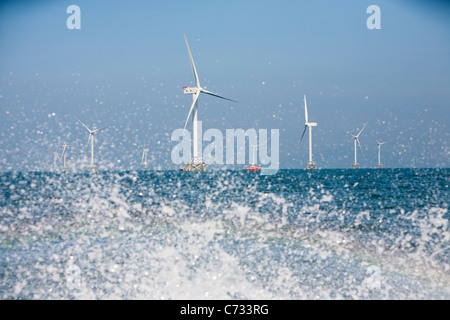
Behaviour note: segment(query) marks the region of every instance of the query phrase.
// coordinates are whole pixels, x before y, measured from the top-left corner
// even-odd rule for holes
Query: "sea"
[[[450,169],[441,169],[362,169],[280,170],[272,175],[236,170],[197,172],[163,171],[138,171],[82,173],[42,172],[0,172],[0,299],[52,300],[56,299],[129,300],[354,300],[378,299],[450,300],[450,252],[449,201]]]

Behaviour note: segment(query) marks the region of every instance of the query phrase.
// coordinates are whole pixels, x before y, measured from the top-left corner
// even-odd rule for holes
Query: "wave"
[[[448,171],[383,170],[378,171],[321,170],[312,174],[297,170],[283,170],[275,176],[250,175],[237,171],[211,172],[199,174],[172,172],[103,172],[96,174],[10,173],[0,175],[1,196],[0,241],[0,296],[4,299],[314,299],[446,299],[450,298],[449,255]]]

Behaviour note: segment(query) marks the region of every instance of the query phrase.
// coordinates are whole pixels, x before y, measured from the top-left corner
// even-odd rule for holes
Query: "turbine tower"
[[[383,168],[383,165],[381,163],[381,145],[387,143],[385,142],[379,142],[377,139],[376,142],[377,140],[378,150],[378,163],[376,167],[377,168]]]
[[[247,171],[260,171],[260,169],[256,164],[256,152],[255,152],[258,147],[258,145],[252,145],[252,163],[250,167],[245,169]]]
[[[61,157],[63,160],[63,171],[66,172],[67,172],[66,161],[66,151],[67,147],[68,147],[70,146],[65,143],[67,142],[64,142],[62,146],[63,148],[63,149]]]
[[[145,148],[145,144],[144,143],[144,147],[142,155],[141,164],[144,164],[144,170],[148,170],[148,161],[147,154],[149,150],[148,148]]]
[[[53,153],[54,157],[53,158],[53,168],[56,172],[57,168],[57,160],[61,160],[59,156],[58,157],[58,153],[56,149]]]
[[[316,163],[312,161],[312,128],[313,126],[317,126],[317,122],[308,122],[308,115],[306,99],[306,95],[304,95],[305,115],[305,126],[300,142],[300,144],[308,127],[309,131],[309,160],[307,164],[305,165],[305,169],[309,170],[310,169],[317,169]]]
[[[253,150],[252,155],[252,166],[253,166],[257,165],[255,163],[255,157],[256,159],[255,154],[255,152],[258,147],[257,145],[253,145],[252,148],[252,152]]]
[[[366,126],[367,124],[367,122],[355,137],[355,135],[347,134],[350,136],[354,139],[354,164],[350,167],[353,169],[359,169],[360,167],[360,166],[357,161],[357,144],[358,144],[362,154],[362,151],[361,146],[359,140],[359,136]]]
[[[87,146],[91,141],[91,158],[90,165],[88,170],[91,171],[97,171],[97,169],[94,163],[94,135],[99,131],[104,129],[106,128],[102,128],[94,130],[89,129],[82,121],[78,119],[78,120],[89,132],[89,137],[87,142]]]
[[[184,129],[185,131],[188,120],[192,112],[193,148],[193,156],[191,162],[187,164],[185,168],[181,170],[188,171],[205,171],[206,168],[203,159],[199,156],[198,143],[198,112],[197,103],[200,93],[204,93],[213,96],[230,101],[237,102],[219,95],[206,90],[206,89],[201,87],[200,84],[198,75],[192,56],[188,43],[186,36],[184,35],[185,40],[187,48],[189,55],[191,65],[193,72],[196,85],[195,87],[183,87],[184,94],[192,94],[192,104],[190,109],[185,123]]]

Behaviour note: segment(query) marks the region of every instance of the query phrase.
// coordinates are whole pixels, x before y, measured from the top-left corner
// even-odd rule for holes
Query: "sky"
[[[319,122],[313,129],[313,159],[319,168],[349,168],[353,162],[353,141],[346,133],[356,134],[367,121],[367,126],[360,137],[362,152],[357,155],[362,168],[375,168],[378,154],[376,140],[387,141],[382,147],[382,164],[390,168],[450,167],[450,6],[448,1],[391,0],[241,1],[98,1],[88,0],[21,1],[1,1],[0,8],[0,171],[53,171],[54,152],[61,154],[63,141],[69,144],[66,161],[73,170],[83,170],[87,167],[90,149],[86,147],[88,132],[76,118],[92,128],[108,127],[95,136],[95,161],[100,170],[134,170],[142,168],[141,157],[144,144],[149,150],[149,168],[160,170],[178,169],[171,159],[171,152],[178,143],[170,139],[174,130],[184,127],[192,100],[191,96],[183,94],[182,87],[195,85],[184,38],[186,34],[202,86],[238,103],[201,95],[198,106],[203,130],[213,128],[225,133],[227,129],[279,130],[279,156],[281,169],[303,168],[308,160],[307,138],[299,144],[305,121],[303,95],[307,97],[309,120]],[[67,21],[71,14],[66,12],[70,4],[80,7],[80,29],[68,29]],[[366,11],[371,4],[380,7],[380,29],[369,29],[366,23],[371,14]],[[211,165],[211,169],[242,168],[238,165]]]

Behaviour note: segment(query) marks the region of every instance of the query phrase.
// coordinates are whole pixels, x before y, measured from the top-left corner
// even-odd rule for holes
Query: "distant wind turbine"
[[[70,146],[65,143],[67,142],[64,142],[62,146],[63,148],[62,154],[61,157],[63,160],[63,171],[67,171],[66,164],[66,151],[67,147],[68,147]]]
[[[387,143],[385,142],[381,142],[377,140],[375,141],[377,141],[378,149],[378,163],[376,167],[377,168],[383,168],[383,165],[381,163],[381,145]]]
[[[144,164],[144,170],[148,170],[148,161],[147,154],[149,150],[148,148],[145,148],[145,143],[144,146],[142,155],[141,164]]]
[[[305,115],[305,125],[304,130],[301,137],[300,143],[300,145],[303,138],[307,128],[309,129],[309,160],[307,164],[305,165],[305,169],[317,169],[316,163],[312,161],[312,128],[313,126],[317,126],[317,122],[309,122],[308,119],[308,115],[306,99],[306,95],[304,95]]]
[[[361,144],[360,146],[359,136],[367,125],[367,123],[366,123],[356,136],[346,133],[354,139],[354,164],[350,167],[353,169],[359,169],[360,167],[360,166],[357,162],[357,145],[358,143],[361,152],[362,154]]]
[[[256,167],[256,152],[255,152],[258,147],[258,145],[252,145],[252,163],[250,167],[245,169],[247,170],[245,171],[260,171],[260,169],[257,165]]]
[[[200,84],[198,75],[192,56],[188,43],[186,36],[184,35],[185,40],[189,55],[191,65],[193,72],[196,85],[195,87],[183,87],[184,93],[187,94],[192,94],[193,100],[192,104],[187,117],[184,128],[185,129],[191,113],[193,114],[192,118],[193,142],[193,157],[190,164],[189,162],[183,170],[186,171],[205,171],[206,168],[203,159],[199,158],[198,145],[198,124],[197,103],[200,93],[204,93],[213,96],[230,101],[237,102],[219,95],[206,90],[206,89],[201,87]]]
[[[91,159],[90,166],[88,170],[91,171],[97,171],[97,169],[94,163],[94,135],[99,131],[105,129],[105,127],[103,128],[92,130],[87,127],[81,120],[77,119],[89,132],[89,139],[88,137],[87,146],[91,141]]]

